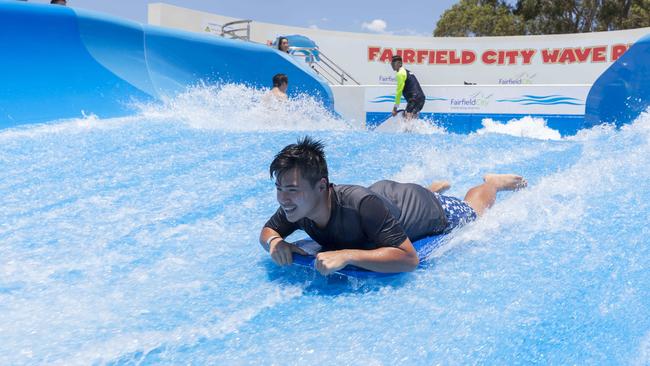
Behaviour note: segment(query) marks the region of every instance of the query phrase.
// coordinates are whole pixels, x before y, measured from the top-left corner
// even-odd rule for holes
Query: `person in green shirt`
[[[417,118],[425,103],[425,95],[415,75],[403,67],[402,57],[398,55],[392,57],[391,66],[396,73],[397,86],[395,98],[395,104],[392,112],[392,116],[396,115],[403,95],[407,102],[407,105],[405,111],[405,118],[408,120],[415,118]]]

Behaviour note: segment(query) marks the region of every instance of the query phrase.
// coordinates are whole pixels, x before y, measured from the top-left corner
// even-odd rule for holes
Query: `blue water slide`
[[[133,102],[153,101],[182,92],[190,86],[203,84],[240,83],[255,87],[269,87],[274,73],[286,73],[290,81],[289,95],[305,93],[320,99],[327,108],[333,111],[332,92],[326,83],[317,77],[306,67],[292,58],[265,45],[146,25],[102,14],[65,7],[13,1],[0,1],[0,127],[78,117],[84,114],[94,114],[104,118],[133,114]]]
[[[596,80],[589,92],[586,103],[585,120],[584,129],[605,122],[614,123],[618,126],[631,122],[650,106],[650,33],[639,40],[629,49]]]

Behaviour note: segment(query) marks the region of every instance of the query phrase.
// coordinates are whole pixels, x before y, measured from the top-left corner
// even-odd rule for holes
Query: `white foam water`
[[[401,114],[397,116],[389,118],[374,129],[375,132],[388,133],[412,133],[429,135],[432,134],[442,134],[448,132],[443,128],[436,125],[434,121],[423,119],[415,119],[407,120]]]
[[[269,96],[269,91],[265,89],[257,89],[238,84],[228,84],[221,86],[203,86],[190,88],[185,92],[173,98],[166,99],[162,104],[154,103],[139,105],[142,117],[148,120],[170,120],[181,121],[194,128],[213,129],[228,131],[270,131],[305,130],[349,130],[353,128],[348,122],[335,116],[324,108],[315,98],[307,95],[300,95],[287,101],[280,100]]]
[[[142,106],[139,115],[109,120],[94,117],[0,130],[0,365],[65,364],[351,364],[647,364],[650,302],[647,266],[650,206],[650,118],[647,113],[625,128],[596,127],[565,139],[530,138],[538,133],[515,134],[379,133],[350,128],[311,99],[291,101],[276,116],[259,106],[265,93],[240,86],[227,86],[220,89],[196,89],[163,104]],[[302,268],[275,266],[258,242],[259,230],[277,208],[273,181],[269,178],[268,165],[277,151],[308,133],[325,142],[331,182],[367,185],[384,177],[425,185],[440,178],[452,181],[450,195],[461,197],[487,173],[519,173],[529,179],[529,189],[499,193],[497,203],[483,218],[452,233],[424,268],[390,281],[368,282],[323,277]]]
[[[513,119],[505,123],[498,122],[490,118],[486,118],[482,120],[482,128],[476,131],[477,134],[495,133],[513,136],[531,138],[545,140],[560,140],[561,138],[559,131],[549,128],[545,119],[536,117],[527,116],[519,119]]]

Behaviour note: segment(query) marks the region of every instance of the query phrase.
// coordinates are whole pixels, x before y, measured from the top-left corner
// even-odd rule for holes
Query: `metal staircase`
[[[289,52],[292,56],[303,59],[315,73],[323,78],[331,85],[361,85],[353,77],[316,47],[290,47]],[[221,36],[227,38],[241,40],[250,42],[251,26],[252,20],[240,20],[227,23],[222,26]]]
[[[314,72],[324,78],[329,84],[338,85],[361,85],[353,77],[317,48],[309,47],[289,47],[289,53],[295,57],[305,58],[304,60]]]
[[[222,29],[221,36],[232,39],[237,39],[246,41],[250,41],[250,34],[251,24],[252,20],[240,20],[223,24]],[[234,28],[238,26],[240,28]],[[244,31],[246,33],[240,33]]]

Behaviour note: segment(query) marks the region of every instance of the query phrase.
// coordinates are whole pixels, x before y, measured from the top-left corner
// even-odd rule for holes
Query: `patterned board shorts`
[[[434,192],[434,195],[438,198],[445,212],[448,224],[444,232],[449,232],[456,228],[464,225],[477,219],[478,215],[476,213],[468,204],[461,200],[456,198],[439,194]]]

